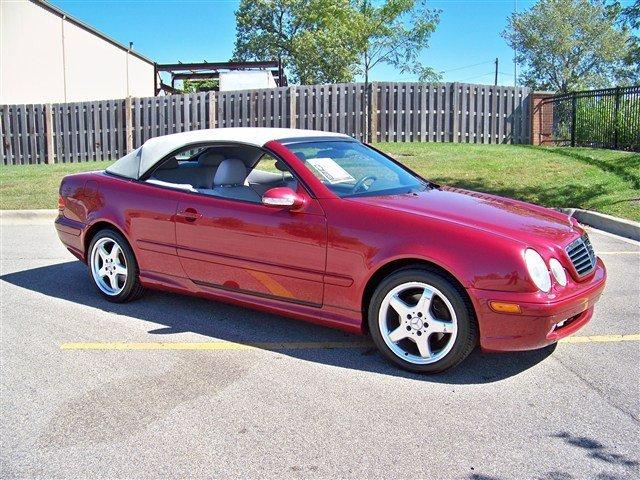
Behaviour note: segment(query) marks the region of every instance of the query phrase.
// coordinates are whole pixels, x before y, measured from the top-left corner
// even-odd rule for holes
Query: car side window
[[[280,175],[283,180],[290,180],[294,178],[292,174],[284,162],[280,161],[271,155],[269,154],[264,154],[256,164],[253,168],[253,170],[272,173],[276,173]]]
[[[205,150],[208,148],[206,147],[196,147],[194,148],[190,148],[179,153],[174,157],[178,162],[187,161],[196,161],[198,156]]]
[[[277,187],[288,187],[294,190],[298,189],[298,183],[286,164],[283,162],[268,154],[264,154],[249,173],[247,179],[247,184],[261,196],[269,189]]]
[[[272,188],[285,186],[297,190],[298,182],[285,163],[255,147],[230,145],[220,146],[205,146],[187,147],[173,156],[162,161],[146,182],[164,187],[178,189],[211,196],[260,203],[265,192]]]

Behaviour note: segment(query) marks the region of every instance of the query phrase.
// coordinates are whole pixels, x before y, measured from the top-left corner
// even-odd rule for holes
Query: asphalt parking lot
[[[114,306],[100,298],[89,282],[85,267],[60,246],[52,225],[4,225],[1,229],[1,474],[3,478],[223,477],[316,478],[621,479],[640,477],[640,246],[592,230],[592,242],[609,269],[609,282],[592,322],[571,340],[541,351],[494,355],[476,352],[455,370],[435,377],[409,374],[387,364],[364,338],[275,316],[194,298],[150,291],[138,302]]]

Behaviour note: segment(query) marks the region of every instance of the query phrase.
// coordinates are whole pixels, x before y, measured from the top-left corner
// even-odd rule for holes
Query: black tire
[[[87,262],[89,275],[93,284],[98,292],[105,298],[111,302],[118,303],[128,302],[137,299],[143,294],[145,289],[141,284],[139,278],[139,268],[134,253],[125,237],[118,232],[110,229],[102,229],[95,234],[92,238],[87,253]],[[98,284],[92,270],[92,253],[96,244],[101,240],[106,238],[110,239],[118,244],[126,261],[127,275],[122,289],[119,293],[112,295],[105,293]]]
[[[412,372],[430,374],[440,373],[457,365],[461,362],[470,354],[477,344],[478,340],[478,328],[474,310],[463,288],[439,272],[419,267],[409,267],[394,272],[381,281],[374,293],[369,304],[368,313],[368,323],[369,331],[378,349],[388,360],[404,369]],[[445,295],[451,304],[457,318],[458,329],[456,338],[450,351],[442,358],[434,363],[424,364],[416,364],[405,360],[392,351],[383,338],[378,320],[378,315],[384,299],[390,291],[399,286],[410,282],[420,282],[428,284],[436,288]]]

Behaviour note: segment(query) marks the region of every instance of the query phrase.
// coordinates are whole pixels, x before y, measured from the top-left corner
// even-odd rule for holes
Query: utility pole
[[[129,41],[129,48],[127,49],[126,56],[126,97],[130,97],[130,89],[129,68],[129,61],[130,53],[133,48],[133,42]]]
[[[499,61],[497,57],[496,56],[495,63],[495,70],[494,81],[494,85],[497,86],[498,82],[498,65]]]
[[[514,54],[513,58],[514,70],[514,87],[517,87],[517,55],[515,45],[513,50],[514,50],[513,54]],[[517,0],[514,0],[514,16],[518,11]]]

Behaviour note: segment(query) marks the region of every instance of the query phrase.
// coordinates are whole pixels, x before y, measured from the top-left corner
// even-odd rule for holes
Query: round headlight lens
[[[567,282],[567,278],[565,270],[558,260],[556,258],[552,258],[549,263],[550,270],[557,282],[562,286],[566,286]]]
[[[524,257],[528,272],[535,285],[543,292],[549,292],[551,288],[551,276],[543,259],[537,251],[529,248],[525,252]]]

